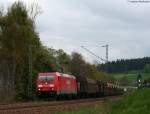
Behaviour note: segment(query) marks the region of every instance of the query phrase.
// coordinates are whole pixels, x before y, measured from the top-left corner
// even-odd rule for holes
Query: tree
[[[85,71],[86,67],[85,69],[86,65],[86,64],[81,54],[77,53],[78,52],[73,52],[71,56],[71,73],[77,77],[85,77],[86,75],[86,69]]]
[[[133,70],[142,70],[146,64],[150,64],[150,57],[146,57],[142,58],[132,59],[128,59],[124,60],[126,59],[121,59],[116,61],[112,61],[107,64],[99,64],[97,67],[99,71],[107,71],[107,66],[108,64],[108,69],[109,73],[116,73],[125,72]]]
[[[3,70],[1,67],[2,72],[1,76],[5,77],[4,81],[7,89],[5,90],[9,90],[6,92],[9,93],[8,91],[16,93],[15,96],[20,96],[25,97],[28,90],[27,85],[28,82],[29,84],[29,77],[32,77],[29,73],[29,57],[34,61],[36,52],[38,51],[40,43],[38,34],[35,30],[35,28],[33,20],[29,17],[27,9],[25,5],[21,2],[15,2],[12,6],[8,8],[8,10],[6,14],[1,16],[0,20],[1,36],[1,41],[0,39],[1,45],[1,54],[0,52],[1,65],[3,65]],[[31,54],[30,51],[29,51],[31,48]],[[32,57],[31,55],[32,52]]]
[[[55,55],[57,64],[59,64],[60,70],[63,72],[69,73],[70,71],[70,60],[71,62],[70,56],[61,49],[60,49],[56,51]]]
[[[86,78],[85,77],[97,80],[101,80],[109,82],[114,82],[115,80],[112,75],[99,71],[98,71],[96,66],[86,62],[83,58],[82,55],[76,52],[73,52],[71,58],[71,73],[77,77],[77,79],[81,77],[82,77]]]
[[[146,73],[150,73],[150,64],[146,64],[143,69],[143,72]]]

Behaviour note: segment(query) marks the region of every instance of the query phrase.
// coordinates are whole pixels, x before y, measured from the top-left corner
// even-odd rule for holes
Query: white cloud
[[[149,50],[150,46],[150,39],[149,41],[150,33],[150,20],[149,22],[150,16],[149,14],[150,10],[150,3],[144,3],[140,4],[140,3],[135,4],[128,2],[128,0],[86,0],[27,0],[23,0],[28,6],[32,3],[37,3],[42,7],[43,13],[38,17],[36,21],[37,25],[37,30],[39,31],[41,40],[43,43],[49,47],[53,47],[57,49],[60,48],[64,49],[66,52],[70,53],[73,51],[78,51],[83,54],[86,60],[93,61],[95,58],[79,46],[83,45],[95,53],[105,59],[105,49],[100,46],[105,45],[107,42],[110,46],[109,55],[110,60],[113,60],[123,58],[130,58],[139,57],[150,56]],[[0,3],[6,5],[13,3],[16,0],[2,0]]]

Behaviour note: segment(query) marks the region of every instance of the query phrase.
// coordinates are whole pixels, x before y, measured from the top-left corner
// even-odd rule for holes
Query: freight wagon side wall
[[[87,89],[88,91],[87,86],[87,82],[86,77],[77,77],[77,89],[78,93],[77,91],[78,95],[82,95],[87,94]]]
[[[100,96],[104,96],[104,93],[105,85],[103,81],[97,81],[98,89],[98,93]]]
[[[87,90],[88,88],[87,93],[90,94],[94,94],[98,93],[98,87],[97,83],[93,80],[91,80],[87,79]]]
[[[82,96],[83,95],[94,95],[98,94],[99,91],[97,82],[95,80],[89,79],[85,77],[79,77],[77,78],[78,84],[78,94]]]

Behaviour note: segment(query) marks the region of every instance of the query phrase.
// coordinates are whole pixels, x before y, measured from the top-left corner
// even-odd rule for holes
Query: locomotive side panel
[[[61,74],[58,78],[58,86],[59,90],[58,88],[58,94],[77,94],[77,89],[76,78],[75,77],[63,74]]]

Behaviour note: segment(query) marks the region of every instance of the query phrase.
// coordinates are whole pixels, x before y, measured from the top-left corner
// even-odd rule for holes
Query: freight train
[[[75,97],[93,97],[106,96],[123,94],[124,90],[123,88],[116,85],[98,80],[95,80],[84,77],[76,77],[72,75],[60,73],[58,72],[45,72],[43,73],[39,73],[38,76],[36,83],[36,91],[39,97],[40,96],[47,95],[53,97],[51,96],[56,97],[68,96]]]

